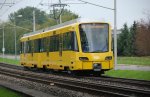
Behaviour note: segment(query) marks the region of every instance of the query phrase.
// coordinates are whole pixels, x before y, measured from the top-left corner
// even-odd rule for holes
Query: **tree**
[[[22,8],[20,9],[16,12],[10,14],[9,16],[9,20],[13,23],[15,22],[16,25],[19,25],[23,27],[25,26],[27,28],[32,30],[33,26],[32,27],[33,23],[32,25],[33,21],[33,11],[35,11],[36,23],[36,25],[41,25],[46,22],[47,22],[48,18],[45,12],[33,7],[25,7],[27,8]],[[20,15],[23,17],[18,17]],[[37,29],[39,29],[38,27]]]
[[[136,47],[135,43],[136,37],[135,38],[137,28],[137,24],[135,20],[133,24],[130,28],[130,31],[128,37],[128,45],[129,51],[128,51],[130,55],[131,56],[132,56],[136,55],[135,50],[136,52]]]
[[[135,42],[137,50],[136,48],[136,54],[139,56],[150,56],[150,21],[149,19],[146,23],[144,20],[141,20],[141,22],[138,22],[137,30],[136,34],[137,33],[135,37],[136,37],[136,41]]]
[[[79,17],[78,15],[74,13],[69,10],[65,9],[62,14],[62,22],[64,22],[75,19]]]
[[[150,54],[150,20],[149,18],[145,21],[146,20],[142,20],[139,22],[135,22],[135,20],[133,24],[129,29],[125,23],[123,30],[122,28],[122,33],[119,35],[118,40],[118,55],[131,56],[136,56],[134,55],[143,56],[149,56]]]
[[[36,24],[36,30],[37,30],[48,27],[52,26],[57,24],[55,20],[53,18],[49,18],[49,14],[47,14],[43,11],[42,11],[39,9],[31,7],[28,7],[20,9],[19,10],[15,12],[10,14],[9,17],[9,21],[6,22],[2,24],[0,24],[0,27],[2,27],[2,25],[5,25],[5,44],[6,52],[4,53],[9,53],[14,54],[15,45],[14,41],[15,39],[14,32],[15,32],[14,30],[16,29],[17,48],[17,54],[19,54],[20,48],[20,42],[19,40],[23,35],[24,34],[31,32],[32,32],[33,26],[32,27],[33,23],[32,25],[33,17],[33,10],[35,10]],[[64,22],[69,20],[74,19],[78,17],[79,16],[74,13],[68,10],[64,10],[64,13],[62,15],[62,21]],[[2,38],[4,37],[1,37],[2,35],[2,33],[1,33],[0,34],[0,43],[2,44]],[[0,51],[1,53],[2,45],[0,45]],[[14,21],[16,25],[15,29],[14,27]],[[22,17],[18,17],[18,15],[22,15]],[[2,32],[2,29],[0,29],[0,32],[1,32]],[[18,27],[19,26],[21,27]]]
[[[128,40],[129,38],[128,37],[129,33],[129,29],[127,25],[128,24],[124,24],[122,31],[123,32],[119,35],[118,40],[118,55],[129,55],[128,49],[129,50],[128,44]]]

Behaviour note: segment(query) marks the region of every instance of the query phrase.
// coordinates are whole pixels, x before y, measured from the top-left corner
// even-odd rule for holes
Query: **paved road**
[[[15,59],[15,55],[4,55],[4,58],[13,59]],[[18,61],[20,58],[20,56],[18,54],[17,57]],[[3,57],[2,53],[1,55],[0,53],[0,57]]]
[[[119,64],[116,66],[116,70],[135,70],[146,71],[150,71],[150,64],[149,66],[137,65],[129,65]],[[5,55],[4,58],[13,59],[15,59],[15,56],[13,55]],[[20,58],[20,57],[18,54],[17,57],[18,61]],[[2,53],[1,55],[0,53],[0,57],[3,57]]]
[[[146,71],[150,71],[150,66],[136,65],[129,65],[125,64],[127,65],[121,64],[120,64],[116,66],[116,70],[135,70]]]

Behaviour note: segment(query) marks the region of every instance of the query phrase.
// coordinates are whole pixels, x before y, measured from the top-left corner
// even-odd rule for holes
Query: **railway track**
[[[131,96],[138,97],[146,97],[150,96],[150,90],[138,89],[134,89],[127,87],[116,86],[103,84],[99,83],[85,81],[70,79],[62,78],[62,77],[60,78],[52,76],[45,76],[45,74],[33,73],[33,72],[31,73],[27,71],[18,70],[14,69],[10,69],[11,66],[8,66],[4,67],[4,64],[0,69],[0,73],[3,74],[10,76],[16,77],[18,78],[27,80],[40,83],[49,85],[52,84],[56,86],[65,88],[70,89],[77,91],[89,93],[95,95],[99,95],[101,94],[106,95],[110,95],[115,97],[118,96],[127,97]],[[95,79],[93,80],[97,80],[100,78]]]
[[[150,88],[150,81],[144,80],[130,79],[125,78],[121,78],[106,76],[97,77],[89,76],[91,77],[87,76],[73,76],[76,78],[88,80],[101,81],[110,82],[121,83],[130,85],[134,85],[137,86]],[[25,69],[21,66],[13,65],[4,63],[0,63],[0,66],[11,68],[16,69],[23,70]],[[63,73],[63,76],[68,77],[72,77],[72,76],[64,74],[66,75],[64,75]],[[53,73],[57,75],[59,74],[57,73]],[[48,72],[44,72],[42,73],[46,73]],[[62,76],[62,75],[58,75],[61,76]]]
[[[6,63],[1,63],[0,61],[0,66],[3,67],[5,67],[15,69],[23,70],[23,67],[21,66],[14,65]]]
[[[150,81],[144,80],[130,79],[123,78],[111,77],[107,76],[95,77],[90,77],[82,76],[84,77],[79,77],[79,78],[87,80],[101,81],[108,82],[118,83],[128,85],[142,87],[140,88],[144,87],[146,89],[150,89]]]

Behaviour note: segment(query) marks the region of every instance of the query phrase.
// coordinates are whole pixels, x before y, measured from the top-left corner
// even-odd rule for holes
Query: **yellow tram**
[[[52,27],[43,29],[38,31],[26,34],[20,39],[21,43],[21,47],[20,62],[24,67],[39,68],[47,69],[60,70],[70,71],[87,72],[104,73],[104,71],[108,70],[113,69],[113,59],[112,44],[111,29],[109,24],[108,23],[100,22],[95,20],[79,19],[75,19]]]

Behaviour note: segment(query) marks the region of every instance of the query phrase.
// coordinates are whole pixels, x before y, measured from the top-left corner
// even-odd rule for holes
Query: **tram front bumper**
[[[104,61],[102,62],[83,62],[82,65],[82,69],[85,70],[89,70],[100,71],[104,69],[111,69],[112,67],[109,61]]]

